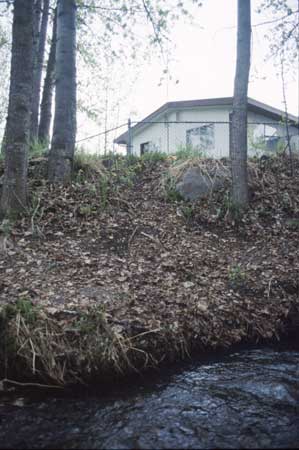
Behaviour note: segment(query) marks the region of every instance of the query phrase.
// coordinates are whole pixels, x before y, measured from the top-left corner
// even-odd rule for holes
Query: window
[[[143,155],[144,153],[160,151],[160,145],[155,143],[156,142],[149,141],[140,144],[140,155]],[[159,143],[161,139],[159,137]]]
[[[215,144],[214,128],[214,124],[207,124],[186,131],[186,144],[192,146],[192,148],[200,150],[209,150],[214,148]]]
[[[250,156],[253,155],[259,155],[264,153],[268,151],[273,151],[273,152],[277,150],[281,141],[281,136],[279,136],[277,128],[273,126],[266,124],[260,124],[257,125],[251,124],[248,125],[248,148]]]
[[[150,151],[150,142],[144,142],[146,143],[141,143],[140,146],[140,155],[144,155],[142,154],[146,153]]]

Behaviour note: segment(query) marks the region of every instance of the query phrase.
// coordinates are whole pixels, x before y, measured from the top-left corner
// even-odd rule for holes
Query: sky
[[[168,101],[200,99],[233,96],[236,55],[237,25],[237,0],[202,0],[203,7],[193,5],[188,9],[194,19],[181,19],[173,25],[168,46],[168,57],[162,57],[158,48],[150,48],[151,57],[144,60],[140,58],[135,61],[129,61],[125,64],[114,61],[113,66],[107,68],[111,87],[109,102],[111,106],[106,123],[100,117],[97,123],[90,120],[83,114],[78,113],[78,140],[94,135],[121,124],[126,124],[129,118],[133,121],[141,120]],[[274,64],[273,59],[266,58],[269,52],[269,43],[265,36],[269,30],[269,25],[256,26],[274,17],[256,12],[261,0],[251,0],[252,8],[252,52],[249,88],[248,96],[279,109],[284,109],[281,77],[277,75],[278,68]],[[295,63],[293,72],[286,76],[286,94],[289,113],[299,116],[299,104],[298,79],[299,68]],[[101,151],[105,145],[104,136],[80,142],[87,151]],[[98,79],[98,87],[93,88],[99,95],[92,95],[88,100],[89,106],[101,107],[105,103],[101,93],[102,80]],[[126,129],[125,127],[108,134],[109,150],[114,139]],[[168,67],[169,75],[164,77],[164,81],[160,83],[163,70]],[[297,6],[299,0],[288,0],[290,6]],[[120,44],[124,46],[129,44],[121,39]],[[113,104],[117,105],[116,109],[111,108]],[[91,77],[96,82],[96,75]],[[136,30],[142,34],[143,29]],[[80,75],[84,76],[84,68]]]
[[[176,46],[170,58],[169,71],[172,79],[159,86],[159,82],[163,65],[159,58],[155,58],[143,68],[131,94],[128,96],[124,114],[130,115],[135,119],[141,119],[168,101],[232,96],[235,68],[236,46],[236,38],[237,0],[204,0],[201,8],[193,7],[193,24],[180,22],[174,26],[171,36],[172,43]],[[267,31],[267,26],[254,26],[252,38],[252,54],[251,73],[249,87],[249,96],[255,99],[280,109],[284,108],[283,104],[282,85],[280,78],[276,76],[276,70],[272,60],[265,61],[268,50],[268,44],[264,37]],[[287,77],[286,88],[289,112],[298,116],[298,70],[295,74]],[[252,0],[252,24],[255,25],[264,21],[265,17],[256,13],[258,0]],[[296,0],[290,0],[290,4]]]
[[[192,24],[189,19],[180,20],[172,26],[170,37],[168,64],[165,55],[163,62],[158,48],[151,48],[151,58],[142,62],[139,58],[136,62],[130,61],[125,65],[115,62],[113,67],[108,67],[109,79],[114,86],[109,100],[111,105],[115,103],[118,107],[109,113],[107,128],[126,123],[129,117],[134,121],[142,119],[168,101],[188,100],[232,96],[235,70],[237,23],[237,0],[202,0],[203,7],[192,5],[189,10],[193,17]],[[265,37],[269,26],[255,26],[271,18],[257,13],[257,8],[262,0],[251,0],[252,8],[252,49],[251,72],[249,86],[249,96],[255,99],[280,109],[284,109],[281,79],[278,75],[273,59],[267,59],[269,41]],[[292,74],[286,76],[286,90],[288,111],[299,117],[299,61]],[[102,119],[95,123],[79,111],[77,140],[105,131],[104,124]],[[100,109],[104,105],[103,92],[96,87],[86,100],[89,106],[95,106]],[[84,147],[90,149],[103,148],[103,136],[96,139],[84,141]],[[109,135],[110,142],[125,129],[121,129]],[[160,84],[161,76],[167,66],[169,71],[169,76],[164,77],[164,81]],[[287,0],[291,6],[298,6],[298,0]],[[78,79],[84,78],[84,67],[78,75]],[[99,77],[98,86],[102,86],[102,81]],[[129,45],[127,43],[120,41],[121,45]],[[121,92],[121,97],[116,96]]]

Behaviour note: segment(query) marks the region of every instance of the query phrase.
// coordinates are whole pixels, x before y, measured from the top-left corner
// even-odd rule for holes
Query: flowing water
[[[265,348],[236,352],[217,359],[186,365],[181,369],[147,378],[137,385],[125,388],[120,387],[108,393],[91,392],[70,397],[18,397],[10,400],[0,399],[0,448],[78,448],[139,449],[156,448],[269,448],[299,447],[299,351]]]

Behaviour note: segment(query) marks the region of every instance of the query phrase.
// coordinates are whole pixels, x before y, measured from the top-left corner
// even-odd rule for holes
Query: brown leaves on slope
[[[10,239],[13,244],[0,258],[0,303],[4,304],[25,298],[42,307],[44,313],[58,321],[64,330],[64,314],[69,314],[66,327],[80,314],[100,308],[113,332],[125,339],[132,339],[129,353],[134,361],[138,352],[145,352],[157,361],[172,355],[186,353],[195,345],[204,348],[224,347],[243,340],[253,341],[278,336],[292,307],[299,308],[299,254],[298,249],[299,227],[299,198],[298,167],[295,180],[290,178],[282,162],[278,192],[276,180],[277,168],[265,174],[258,165],[254,166],[255,174],[252,208],[238,226],[233,226],[223,215],[215,213],[222,205],[220,197],[215,196],[212,204],[205,201],[192,205],[192,218],[177,213],[185,204],[168,203],[157,190],[165,165],[149,165],[136,177],[133,187],[124,183],[110,186],[107,196],[107,207],[103,207],[96,183],[79,183],[63,188],[50,188],[40,179],[33,179],[32,184],[41,199],[32,224],[32,216],[19,222],[11,231]]]

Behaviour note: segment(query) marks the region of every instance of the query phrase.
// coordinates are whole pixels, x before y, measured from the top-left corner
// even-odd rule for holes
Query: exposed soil
[[[111,169],[107,197],[98,179],[62,188],[49,187],[40,175],[35,176],[40,170],[32,170],[31,191],[35,197],[34,205],[28,214],[7,232],[2,234],[2,252],[0,256],[0,306],[25,300],[41,308],[43,316],[54,320],[61,329],[70,328],[80,315],[99,307],[111,332],[122,340],[130,339],[130,348],[126,354],[135,367],[157,364],[163,360],[184,355],[193,347],[205,349],[229,346],[241,341],[256,342],[263,339],[279,338],[289,324],[298,327],[299,307],[299,163],[296,159],[295,178],[290,178],[288,161],[281,158],[268,163],[266,168],[259,163],[251,163],[252,178],[251,187],[252,197],[251,208],[240,222],[233,221],[225,207],[223,191],[210,199],[191,204],[167,201],[161,187],[161,177],[170,162],[142,164],[132,182],[121,178],[118,171]],[[83,363],[72,376],[67,373],[68,361],[62,382],[72,381],[81,375]],[[54,379],[41,364],[38,372],[45,380]],[[53,364],[58,363],[53,355]]]

